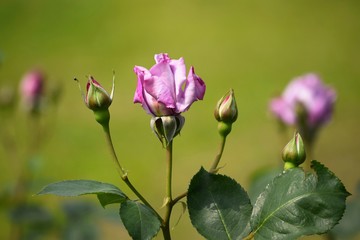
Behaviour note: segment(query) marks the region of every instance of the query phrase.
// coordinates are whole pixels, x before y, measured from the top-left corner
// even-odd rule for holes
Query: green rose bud
[[[110,96],[103,87],[91,76],[90,75],[86,88],[87,92],[85,98],[85,103],[89,109],[94,110],[92,111],[104,110],[108,109],[112,102],[114,87],[114,85]]]
[[[238,114],[237,105],[235,99],[234,92],[231,88],[230,91],[226,94],[219,100],[215,109],[214,114],[215,118],[220,122],[232,123],[236,121]]]
[[[293,137],[290,141],[284,148],[282,152],[282,158],[285,163],[284,167],[285,171],[287,169],[293,168],[298,166],[304,162],[306,158],[306,154],[304,144],[302,139],[299,133],[297,132],[296,132]]]
[[[234,92],[231,88],[230,91],[221,98],[218,102],[214,112],[214,115],[217,121],[219,122],[218,127],[218,131],[220,135],[225,137],[226,136],[231,132],[232,127],[232,123],[233,123],[237,120],[238,114],[237,106],[234,94]]]
[[[107,125],[110,119],[110,114],[108,110],[108,109],[111,104],[113,99],[114,89],[114,77],[113,80],[113,84],[111,94],[109,95],[107,91],[91,76],[89,76],[89,79],[86,86],[86,96],[82,93],[86,106],[94,112],[96,121],[102,125],[102,126]],[[75,78],[74,80],[78,82],[79,84],[79,81]],[[80,83],[79,87],[81,91]]]

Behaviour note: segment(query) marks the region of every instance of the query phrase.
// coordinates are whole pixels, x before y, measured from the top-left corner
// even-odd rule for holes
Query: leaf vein
[[[303,194],[297,197],[290,200],[281,205],[272,212],[265,218],[254,232],[255,234],[270,218],[274,216],[277,217],[275,214],[282,209],[287,206],[295,202],[299,199],[303,198],[308,197],[315,194],[318,195],[326,195],[330,194],[334,195],[334,193],[330,192],[310,192],[312,193]],[[337,193],[340,195],[342,195],[342,193]],[[291,225],[293,225],[292,223]]]
[[[231,240],[231,237],[228,229],[227,228],[227,227],[221,212],[219,209],[218,205],[211,191],[209,192],[212,199],[216,207],[216,210],[219,216],[223,226],[226,234],[228,238],[229,239]]]

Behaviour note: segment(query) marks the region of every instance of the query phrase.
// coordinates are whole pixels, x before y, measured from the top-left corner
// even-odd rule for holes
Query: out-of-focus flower
[[[45,77],[43,73],[39,70],[34,70],[25,74],[25,75],[22,79],[20,85],[20,93],[21,99],[24,109],[32,113],[39,112],[42,98],[43,97],[45,81]]]
[[[217,120],[217,121],[222,122],[232,123],[236,121],[238,115],[238,111],[236,102],[233,89],[229,89],[231,90],[221,98],[218,102],[214,112],[214,115]]]
[[[145,111],[149,114],[156,117],[165,116],[172,116],[177,115],[189,109],[189,108],[194,101],[202,100],[204,96],[206,87],[204,82],[200,77],[196,75],[193,67],[191,67],[187,76],[186,75],[186,68],[183,57],[177,60],[172,59],[165,53],[155,55],[156,64],[149,70],[143,67],[135,66],[134,71],[136,73],[138,81],[136,91],[134,97],[134,103],[141,103]]]
[[[332,115],[334,104],[336,100],[336,92],[331,88],[325,85],[317,75],[313,74],[307,74],[296,78],[291,82],[289,84],[284,91],[281,97],[276,98],[271,101],[270,106],[271,111],[284,123],[290,125],[298,124],[303,116],[306,125],[310,128],[316,129],[329,121]]]
[[[284,148],[282,152],[282,158],[285,163],[285,169],[287,169],[298,166],[305,161],[306,157],[306,153],[304,144],[302,139],[299,133],[297,131],[294,135],[294,136]]]
[[[15,92],[13,88],[9,86],[1,86],[0,89],[0,109],[3,110],[11,109],[14,105],[16,99]]]
[[[59,82],[51,82],[48,86],[47,93],[49,100],[52,104],[57,105],[59,102],[62,96],[63,92],[63,84]]]

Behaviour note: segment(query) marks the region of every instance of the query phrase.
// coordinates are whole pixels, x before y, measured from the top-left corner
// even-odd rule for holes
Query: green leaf
[[[161,223],[157,216],[152,209],[141,203],[137,201],[127,200],[121,204],[120,211],[120,217],[130,236],[135,240],[140,239],[138,240],[151,239],[158,233]]]
[[[110,204],[121,203],[125,201],[127,197],[124,194],[122,195],[110,193],[98,193],[97,196],[99,201],[103,207]]]
[[[339,224],[334,227],[328,234],[331,234],[333,240],[334,239],[355,239],[355,235],[359,235],[360,231],[360,182],[358,182],[357,191],[347,203],[346,209],[344,215],[341,220]]]
[[[188,190],[187,201],[191,222],[198,232],[207,239],[214,239],[218,240],[227,239],[239,239],[248,235],[250,231],[249,224],[252,208],[248,195],[240,185],[234,180],[224,175],[214,174],[208,172],[201,168],[200,170],[192,179]]]
[[[37,195],[51,194],[55,195],[60,196],[70,197],[83,195],[88,194],[96,194],[102,206],[104,207],[109,204],[114,203],[121,203],[127,199],[127,197],[120,189],[113,185],[108,183],[104,183],[92,180],[67,180],[50,184],[44,187]]]
[[[296,239],[304,235],[321,234],[326,232],[336,225],[343,215],[345,208],[345,202],[346,198],[349,194],[339,179],[323,165],[316,161],[312,161],[312,167],[316,173],[306,173],[300,168],[289,169],[278,176],[272,181],[258,198],[255,204],[251,218],[251,226],[256,240],[269,239]]]

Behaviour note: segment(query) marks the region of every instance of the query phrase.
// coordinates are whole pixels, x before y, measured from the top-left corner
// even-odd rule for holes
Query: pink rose
[[[292,81],[288,85],[281,96],[272,100],[270,106],[271,111],[285,124],[292,125],[296,124],[298,120],[299,108],[299,104],[305,110],[307,125],[314,128],[318,127],[329,121],[332,115],[334,105],[336,98],[336,92],[331,88],[325,85],[317,75],[313,74],[308,74],[296,78]]]
[[[179,60],[170,59],[168,55],[164,53],[160,54],[156,54],[155,57],[156,64],[149,70],[143,67],[135,66],[134,71],[136,73],[138,80],[137,88],[134,97],[134,103],[141,103],[145,111],[152,116],[164,116],[177,115],[185,111],[187,111],[193,102],[198,100],[202,100],[204,96],[206,87],[205,84],[201,78],[195,74],[193,66],[191,67],[186,78],[186,69],[183,58],[177,59]]]
[[[44,91],[44,84],[45,78],[42,72],[37,70],[33,70],[25,74],[25,75],[21,81],[20,86],[20,93],[22,100],[23,105],[26,110],[31,112],[35,112],[39,110],[40,104],[41,99]]]

